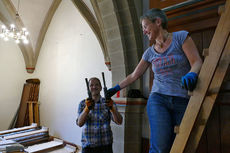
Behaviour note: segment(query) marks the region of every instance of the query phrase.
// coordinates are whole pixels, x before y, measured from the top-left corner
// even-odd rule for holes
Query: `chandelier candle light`
[[[1,31],[0,36],[3,40],[8,41],[10,38],[15,40],[15,41],[18,45],[21,41],[25,44],[28,44],[29,42],[27,37],[29,33],[26,29],[27,28],[22,28],[22,30],[18,30],[14,24],[11,24],[9,28],[6,27],[8,26],[2,25],[1,27]],[[18,14],[19,8],[19,2],[20,0],[18,2],[18,10],[16,12],[16,21],[19,17],[19,12]]]
[[[15,25],[13,24],[11,24],[9,29],[4,25],[1,26],[1,30],[0,37],[4,39],[6,41],[10,40],[8,39],[10,38],[14,39],[17,44],[21,42],[19,41],[23,41],[23,43],[28,44],[28,42],[27,35],[29,34],[27,30],[25,29],[27,28],[22,28],[22,30],[20,30],[16,29]]]

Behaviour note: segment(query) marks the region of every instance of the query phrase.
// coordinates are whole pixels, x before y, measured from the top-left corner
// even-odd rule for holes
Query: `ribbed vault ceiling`
[[[19,28],[24,27],[26,27],[30,34],[29,35],[29,39],[30,43],[26,45],[20,44],[19,46],[23,54],[25,62],[26,67],[28,72],[32,73],[35,67],[42,43],[49,25],[55,12],[62,0],[0,0],[0,23],[5,25],[8,26],[13,23],[14,24]],[[87,10],[93,11],[93,9],[90,0],[84,0],[84,4],[90,9]],[[15,17],[16,11],[18,11],[20,16],[19,20],[15,20],[16,16]],[[94,14],[94,12],[91,13]],[[73,4],[74,6],[74,1]]]

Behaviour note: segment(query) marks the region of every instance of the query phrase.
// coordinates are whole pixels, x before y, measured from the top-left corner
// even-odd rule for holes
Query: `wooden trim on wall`
[[[154,1],[150,1],[150,8],[160,8],[165,11],[168,18],[168,29],[170,32],[175,31],[182,30],[186,30],[190,32],[192,32],[206,29],[216,27],[219,20],[218,7],[225,4],[226,0],[218,0],[220,1],[212,0],[205,0],[207,1],[195,0],[187,1],[183,0],[179,0],[171,2],[167,1],[155,0]]]
[[[167,0],[164,1],[160,0],[150,0],[150,5],[149,3],[150,8],[157,8],[155,7],[159,8],[163,8],[174,5],[180,3],[181,3],[187,0],[173,0],[175,1]]]

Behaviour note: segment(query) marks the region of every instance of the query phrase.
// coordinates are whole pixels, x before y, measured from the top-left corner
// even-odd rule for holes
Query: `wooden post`
[[[28,104],[29,118],[29,124],[36,123],[37,123],[38,127],[39,125],[39,121],[40,123],[39,118],[39,108],[38,101],[29,101],[27,102]]]
[[[37,102],[38,103],[34,103],[34,119],[35,123],[37,123],[39,127],[40,123],[39,116],[39,103]]]
[[[33,116],[34,118],[33,113],[33,102],[28,102],[29,118],[29,124],[32,124],[34,121]]]

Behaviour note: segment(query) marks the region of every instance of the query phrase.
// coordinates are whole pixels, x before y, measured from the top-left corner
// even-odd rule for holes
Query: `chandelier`
[[[19,29],[13,24],[12,24],[8,27],[4,25],[1,26],[0,36],[3,40],[8,41],[9,39],[13,39],[18,45],[21,42],[25,43],[23,44],[27,44],[29,43],[28,38],[27,39],[29,33],[26,29],[26,28]],[[19,18],[19,14],[18,12],[19,10],[19,6],[20,0],[18,0],[18,8],[16,12],[16,22]]]

